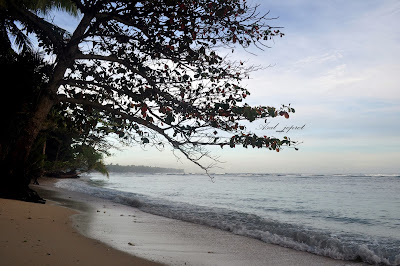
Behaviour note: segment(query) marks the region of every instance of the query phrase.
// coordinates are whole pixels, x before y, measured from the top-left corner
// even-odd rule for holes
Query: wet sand
[[[78,233],[71,225],[71,221],[70,217],[77,214],[76,211],[55,205],[52,201],[44,205],[4,199],[0,199],[0,265],[109,265],[159,265],[159,264],[142,259],[112,248],[107,245],[96,240],[87,238]]]

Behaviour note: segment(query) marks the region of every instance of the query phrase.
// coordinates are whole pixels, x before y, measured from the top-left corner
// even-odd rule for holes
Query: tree
[[[23,50],[31,51],[32,44],[29,38],[25,33],[33,31],[32,27],[36,26],[23,20],[18,20],[18,22],[22,24],[23,30],[16,23],[14,10],[10,6],[9,1],[4,0],[0,0],[0,33],[2,37],[1,39],[0,46],[3,54],[15,54],[12,48],[10,37],[14,40],[16,47]],[[73,16],[78,16],[78,11],[75,4],[68,0],[18,0],[13,2],[13,4],[36,13],[39,14],[45,15],[55,8],[66,12]],[[48,26],[53,27],[59,32],[63,32],[64,31],[54,25]],[[38,29],[35,29],[36,33],[39,33]]]
[[[29,176],[35,166],[29,161],[31,149],[39,131],[35,132],[30,141],[26,141],[27,137],[25,130],[26,126],[32,119],[32,115],[37,109],[37,105],[42,95],[44,86],[48,81],[53,71],[53,65],[43,61],[43,53],[33,50],[28,34],[33,32],[38,36],[46,36],[36,25],[24,19],[20,19],[13,6],[24,9],[35,14],[46,14],[51,7],[55,7],[72,15],[77,15],[76,5],[67,0],[26,0],[8,1],[0,0],[0,70],[3,84],[9,86],[3,92],[9,103],[0,106],[0,115],[2,123],[2,129],[0,133],[0,173],[2,177],[0,189],[0,195],[8,197],[15,197],[24,199],[42,200],[28,186],[30,180]],[[66,32],[55,25],[42,21],[52,29],[54,34],[60,34]]]
[[[71,0],[81,12],[81,20],[74,32],[69,33],[46,21],[26,6],[17,4],[13,1],[3,0],[6,4],[11,19],[27,26],[25,31],[34,33],[43,52],[52,56],[52,71],[44,83],[34,109],[25,125],[25,131],[15,138],[14,153],[1,150],[1,168],[6,170],[3,178],[11,179],[14,191],[27,187],[24,166],[32,146],[53,105],[60,104],[75,117],[84,117],[94,112],[98,114],[97,129],[105,133],[116,133],[121,139],[129,142],[134,141],[145,144],[163,145],[168,143],[181,152],[190,160],[206,170],[199,160],[207,154],[202,147],[213,145],[233,147],[238,145],[279,150],[281,146],[294,144],[287,138],[281,139],[257,135],[248,131],[240,122],[279,116],[287,116],[295,110],[289,106],[276,107],[262,106],[252,107],[242,102],[250,92],[239,84],[254,69],[241,62],[231,62],[218,54],[219,49],[256,46],[261,47],[271,38],[284,35],[280,30],[268,25],[270,18],[258,13],[258,6],[249,6],[245,0],[183,0],[111,1],[97,0],[89,1]]]
[[[40,162],[40,157],[43,157],[41,173],[48,176],[76,176],[80,173],[95,171],[108,175],[108,172],[102,160],[104,156],[110,156],[109,151],[112,147],[105,139],[103,134],[97,132],[95,126],[97,123],[97,118],[95,114],[88,115],[85,117],[73,117],[68,114],[67,110],[62,110],[58,104],[52,110],[48,119],[46,129],[40,132],[39,138],[36,139],[36,159],[30,159],[31,163]],[[31,153],[31,158],[35,157]],[[86,120],[83,123],[82,119]]]

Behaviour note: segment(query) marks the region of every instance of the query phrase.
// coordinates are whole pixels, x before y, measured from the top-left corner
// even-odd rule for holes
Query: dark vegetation
[[[288,138],[279,139],[272,136],[259,136],[247,130],[242,122],[279,116],[287,117],[295,110],[291,107],[251,106],[243,102],[250,92],[241,85],[241,79],[248,78],[250,71],[258,69],[241,61],[233,62],[218,53],[223,48],[229,51],[241,48],[257,47],[266,49],[266,43],[273,38],[284,36],[280,29],[268,25],[273,19],[259,12],[258,7],[249,5],[245,0],[147,0],[143,1],[65,0],[0,0],[0,72],[2,76],[3,102],[0,106],[0,112],[2,127],[0,133],[0,196],[41,202],[40,197],[29,188],[30,179],[41,175],[96,170],[107,173],[101,158],[108,155],[111,145],[105,141],[105,136],[114,136],[124,144],[153,145],[161,149],[168,144],[207,172],[209,166],[202,164],[202,159],[211,156],[205,147],[210,146],[230,147],[243,146],[277,151],[294,143]],[[48,13],[55,9],[80,18],[80,23],[73,32],[68,32],[54,24]]]

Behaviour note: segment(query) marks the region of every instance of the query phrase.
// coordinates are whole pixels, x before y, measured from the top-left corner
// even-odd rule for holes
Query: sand
[[[161,265],[156,263],[145,260],[114,249],[98,241],[84,237],[75,230],[71,225],[70,217],[78,212],[55,205],[51,202],[47,202],[45,205],[12,200],[0,199],[0,265],[106,265]]]
[[[149,214],[133,208],[96,198],[81,193],[66,191],[55,187],[47,180],[41,180],[41,186],[32,186],[48,201],[45,205],[0,199],[0,265],[158,265],[154,261],[168,265],[227,265],[231,266],[252,265],[296,265],[300,266],[317,265],[331,266],[358,265],[363,264],[332,259],[265,243],[258,240],[236,235],[217,229]]]

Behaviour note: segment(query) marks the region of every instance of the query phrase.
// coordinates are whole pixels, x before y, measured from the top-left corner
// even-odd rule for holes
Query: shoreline
[[[0,198],[0,265],[137,265],[156,266],[160,264],[143,259],[112,248],[100,241],[88,238],[82,235],[72,226],[71,218],[79,212],[63,207],[59,206],[59,203],[48,200],[46,204],[40,204]]]
[[[81,234],[105,243],[112,248],[120,250],[135,256],[169,265],[287,265],[364,265],[361,263],[337,260],[305,252],[270,244],[251,238],[235,235],[229,232],[206,226],[167,218],[143,212],[141,210],[90,196],[86,194],[64,190],[54,186],[56,180],[52,179],[48,180],[42,179],[41,186],[32,186],[42,196],[69,208],[80,211],[81,214],[73,217],[74,226]]]

